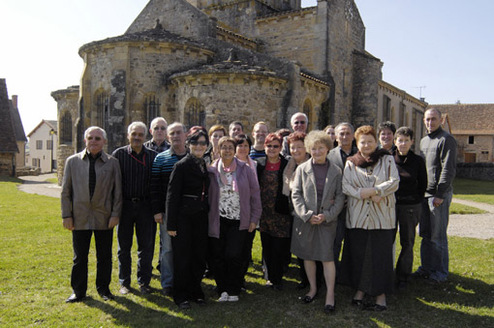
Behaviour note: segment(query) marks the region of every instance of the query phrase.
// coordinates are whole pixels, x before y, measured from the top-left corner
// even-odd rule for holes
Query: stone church
[[[271,130],[288,127],[291,114],[301,110],[309,116],[309,129],[321,128],[328,124],[349,121],[358,126],[364,124],[378,125],[378,102],[382,62],[365,50],[365,28],[354,0],[318,0],[316,7],[301,8],[301,0],[151,0],[123,35],[85,44],[78,51],[84,62],[81,84],[51,93],[58,105],[59,137],[59,169],[63,170],[63,161],[69,155],[83,148],[83,130],[92,125],[102,126],[108,133],[108,151],[126,144],[126,126],[133,121],[139,120],[148,124],[155,116],[164,116],[169,122],[180,121],[188,126],[199,125],[207,127],[217,123],[226,125],[233,120],[240,120],[249,132],[256,121],[262,120],[267,122]]]

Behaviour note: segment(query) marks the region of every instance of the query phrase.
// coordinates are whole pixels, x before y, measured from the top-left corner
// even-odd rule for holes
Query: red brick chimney
[[[14,108],[16,108],[17,110],[18,106],[17,108],[18,104],[18,96],[16,95],[12,95],[12,99],[11,99],[13,107]]]

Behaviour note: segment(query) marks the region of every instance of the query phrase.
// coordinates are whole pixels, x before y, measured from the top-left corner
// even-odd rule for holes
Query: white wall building
[[[56,167],[57,150],[58,146],[57,139],[57,121],[51,120],[43,120],[28,134],[29,142],[29,154],[26,166],[39,167],[42,173],[48,173],[54,171]]]

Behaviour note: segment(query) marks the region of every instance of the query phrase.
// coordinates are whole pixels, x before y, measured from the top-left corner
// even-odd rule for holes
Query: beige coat
[[[73,217],[74,230],[108,230],[108,225],[110,217],[120,217],[122,208],[122,194],[121,175],[119,162],[113,157],[103,152],[100,158],[95,162],[96,182],[93,196],[91,200],[89,194],[89,160],[87,156],[86,150],[69,157],[66,162],[62,184],[61,201],[62,218]]]
[[[347,160],[343,176],[343,192],[347,195],[348,202],[346,224],[346,228],[356,228],[369,230],[380,229],[392,229],[396,227],[395,210],[395,197],[394,192],[398,189],[399,183],[399,174],[393,157],[389,155],[385,155],[379,159],[374,167],[361,168],[356,166],[351,162]],[[378,204],[369,199],[361,199],[360,194],[361,188],[377,188],[379,196],[384,197]]]

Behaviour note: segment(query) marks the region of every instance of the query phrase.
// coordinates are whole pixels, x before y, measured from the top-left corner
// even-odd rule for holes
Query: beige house
[[[458,162],[472,163],[479,162],[494,162],[494,104],[442,104],[438,105],[429,105],[429,108],[436,108],[444,115],[445,123],[449,127],[449,131],[455,138],[458,144]]]
[[[57,145],[58,139],[57,134],[57,121],[51,120],[42,120],[28,135],[29,140],[28,144],[29,146],[29,160],[30,162],[25,165],[40,168],[42,173],[46,173],[54,171],[57,166]]]

